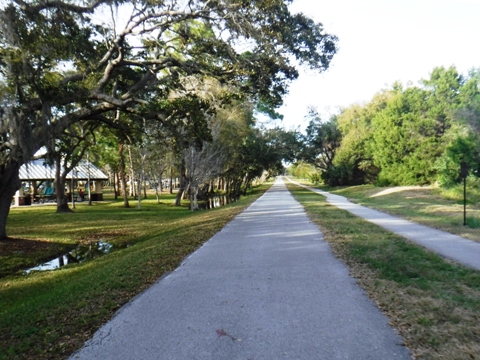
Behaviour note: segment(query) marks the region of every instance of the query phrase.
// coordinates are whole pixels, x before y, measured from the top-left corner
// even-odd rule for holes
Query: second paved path
[[[347,198],[318,189],[304,185],[287,178],[291,182],[325,197],[327,202],[341,209],[346,210],[355,215],[384,228],[394,233],[404,237],[444,257],[455,261],[461,264],[475,269],[480,270],[480,243],[447,232],[422,225],[363,206],[350,202]]]
[[[332,255],[318,228],[309,221],[301,206],[292,197],[280,179],[270,190],[193,254],[175,271],[157,283],[120,310],[112,320],[99,330],[80,352],[74,355],[72,359],[229,359],[257,360],[264,359],[406,359],[410,356],[400,338],[388,324],[388,320],[374,305],[349,275],[346,267]]]

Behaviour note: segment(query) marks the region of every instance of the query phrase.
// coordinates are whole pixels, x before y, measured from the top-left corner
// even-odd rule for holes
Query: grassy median
[[[310,219],[319,226],[336,256],[343,260],[349,268],[351,273],[384,313],[390,318],[390,322],[398,331],[416,358],[423,359],[480,359],[480,272],[451,263],[420,247],[373,224],[367,222],[345,211],[328,204],[323,197],[293,184],[286,182],[289,189],[305,208]]]
[[[376,187],[372,185],[366,185],[332,188],[321,187],[325,190],[346,197],[354,203],[360,204],[428,226],[439,229],[480,242],[480,190],[477,183],[470,182],[467,188],[467,226],[464,225],[463,186],[447,189],[431,186],[381,187]]]
[[[0,359],[64,359],[77,349],[124,304],[156,281],[164,274],[175,269],[186,256],[194,251],[263,193],[269,187],[265,184],[237,202],[214,210],[192,212],[186,207],[174,207],[172,195],[163,196],[160,204],[155,200],[143,200],[141,212],[135,208],[125,209],[120,202],[110,201],[89,206],[79,203],[74,214],[55,214],[55,208],[50,206],[12,209],[9,219],[8,228],[9,235],[16,238],[9,243],[0,244],[1,267],[0,290]],[[100,240],[113,244],[111,253],[84,263],[68,265],[58,270],[23,274],[22,269],[33,265],[41,259],[57,255],[82,243],[96,242]]]

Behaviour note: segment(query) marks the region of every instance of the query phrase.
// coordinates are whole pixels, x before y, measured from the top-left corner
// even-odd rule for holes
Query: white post
[[[88,205],[92,206],[91,191],[91,186],[90,169],[90,164],[88,154],[87,155],[87,164],[88,182],[88,195],[89,203]]]
[[[74,188],[75,180],[75,169],[72,169],[71,187],[72,204],[72,208],[75,208],[75,201],[74,197],[75,187]]]
[[[20,203],[20,198],[22,198],[24,197],[23,186],[18,190],[17,191],[15,195],[15,206],[24,205]]]

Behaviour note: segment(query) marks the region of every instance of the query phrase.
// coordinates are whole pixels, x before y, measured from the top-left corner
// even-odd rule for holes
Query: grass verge
[[[423,359],[480,359],[480,277],[480,272],[452,264],[414,244],[375,225],[367,222],[345,211],[328,204],[323,197],[286,181],[287,186],[294,196],[304,207],[310,219],[318,225],[322,231],[325,239],[330,245],[334,254],[346,263],[352,274],[384,313],[390,318],[390,324],[397,329],[416,358]]]
[[[436,187],[407,186],[403,187],[377,187],[373,185],[358,185],[360,186],[337,187],[331,188],[322,186],[318,187],[326,191],[346,197],[352,202],[372,208],[428,226],[449,232],[475,241],[480,242],[480,191],[472,185],[467,192],[467,226],[463,226],[463,190],[458,187],[447,190]]]
[[[79,242],[97,241],[101,238],[115,245],[130,245],[102,257],[79,264],[68,265],[60,270],[44,272],[35,272],[25,276],[18,272],[18,261],[13,260],[14,266],[2,268],[5,276],[0,281],[0,359],[64,359],[82,346],[84,342],[124,304],[151,285],[164,274],[175,269],[186,256],[194,251],[263,193],[269,186],[262,186],[237,202],[214,210],[191,212],[185,207],[175,207],[165,203],[157,204],[155,200],[143,200],[141,212],[134,208],[126,209],[116,202],[97,204],[91,207],[78,205],[75,214],[54,214],[55,208],[40,207],[25,209],[14,209],[10,216],[8,229],[11,236],[20,237],[26,241],[34,241],[47,243],[44,249],[37,249],[41,256],[57,252],[56,246],[70,247]],[[24,254],[28,261],[34,261],[39,255]],[[9,260],[8,254],[3,254],[3,260]],[[17,254],[11,254],[10,258],[18,258]],[[24,239],[28,233],[30,239]],[[25,229],[28,223],[31,228]]]

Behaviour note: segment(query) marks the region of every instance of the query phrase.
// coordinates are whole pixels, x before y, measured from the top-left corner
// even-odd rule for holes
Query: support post
[[[463,178],[464,188],[464,224],[462,225],[466,226],[467,225],[466,210],[466,177]]]
[[[460,165],[461,165],[460,171],[460,175],[463,179],[464,189],[464,224],[462,225],[466,226],[467,225],[466,212],[466,179],[468,175],[468,164],[464,161],[462,161]]]
[[[72,181],[71,188],[72,204],[72,208],[75,209],[75,198],[74,194],[75,190],[75,171],[76,170],[72,169]]]
[[[91,188],[91,184],[90,167],[90,163],[89,158],[87,153],[87,165],[88,189],[88,205],[90,206],[92,205]]]

